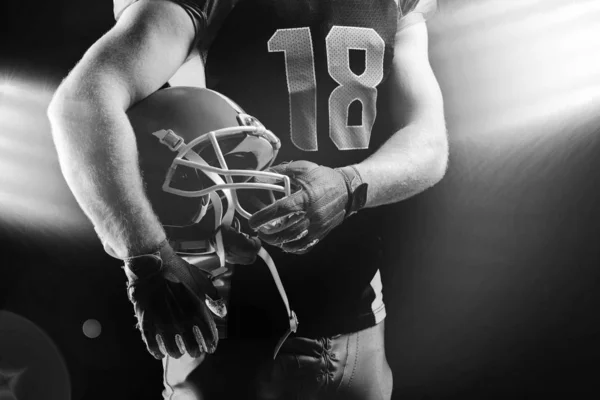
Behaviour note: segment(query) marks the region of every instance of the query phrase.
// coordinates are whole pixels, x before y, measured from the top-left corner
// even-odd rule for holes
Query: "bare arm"
[[[154,250],[166,236],[145,194],[138,164],[138,156],[134,134],[125,112],[132,105],[160,88],[184,62],[188,54],[195,35],[194,25],[190,17],[180,6],[168,1],[143,1],[129,6],[112,29],[95,43],[59,87],[48,109],[54,140],[63,174],[76,199],[93,224],[103,243],[121,258]]]
[[[362,178],[369,186],[366,208],[400,201],[419,193],[430,187],[442,179],[446,169],[448,156],[448,147],[443,108],[443,100],[439,86],[431,68],[428,57],[427,29],[425,23],[418,23],[400,31],[396,36],[395,54],[391,76],[393,113],[396,125],[402,127],[386,143],[371,156],[356,166]]]

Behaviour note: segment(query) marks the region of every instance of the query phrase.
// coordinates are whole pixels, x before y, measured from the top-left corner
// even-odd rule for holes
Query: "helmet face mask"
[[[290,195],[290,182],[289,177],[263,170],[271,166],[277,153],[277,148],[274,147],[273,155],[268,158],[268,162],[262,165],[258,164],[259,160],[265,160],[265,154],[258,155],[253,153],[265,149],[258,146],[245,148],[241,145],[235,148],[236,152],[223,153],[222,146],[231,137],[237,141],[236,136],[245,135],[256,140],[266,140],[270,143],[279,144],[278,140],[271,132],[259,127],[244,127],[224,128],[218,131],[212,131],[198,137],[188,144],[184,144],[183,140],[176,142],[181,144],[174,150],[178,152],[166,176],[163,186],[165,192],[185,197],[204,197],[214,191],[221,190],[260,189],[264,190],[282,192],[286,195]],[[182,168],[199,171],[194,180],[198,187],[189,187],[190,180],[180,178]],[[201,155],[208,145],[213,150],[218,166],[212,165]],[[237,194],[232,192],[232,199],[237,211],[245,218],[249,218],[251,214],[242,207],[237,200]],[[282,183],[280,184],[248,181],[254,177],[269,178]],[[157,136],[177,135],[172,131],[152,133]],[[187,182],[187,189],[177,182]],[[207,180],[211,180],[211,184],[206,185]]]
[[[274,161],[280,146],[280,140],[255,118],[245,113],[233,101],[218,93],[204,88],[174,87],[157,91],[130,109],[128,115],[136,136],[140,161],[140,167],[146,186],[148,197],[158,217],[165,226],[180,228],[200,223],[212,208],[215,214],[224,213],[224,218],[214,218],[213,231],[222,223],[230,223],[235,210],[244,218],[249,218],[251,214],[239,204],[236,191],[242,189],[258,189],[270,192],[271,199],[275,198],[271,192],[290,193],[289,177],[266,171]],[[253,177],[262,177],[261,182],[252,182]],[[202,223],[211,225],[210,221]]]

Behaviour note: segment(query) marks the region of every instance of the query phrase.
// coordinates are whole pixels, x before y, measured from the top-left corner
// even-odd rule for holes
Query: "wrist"
[[[136,233],[128,234],[122,231],[120,235],[111,235],[110,233],[106,235],[102,235],[97,231],[98,235],[103,243],[105,251],[110,255],[115,258],[123,260],[141,255],[150,254],[157,252],[167,242],[166,235],[162,229],[158,230],[136,230]]]
[[[356,167],[353,165],[348,166],[336,169],[344,178],[348,194],[348,199],[345,210],[346,210],[346,218],[365,207],[367,196],[368,184],[364,183],[360,174]]]
[[[152,247],[149,247],[149,249],[138,254],[131,255],[122,259],[126,264],[131,262],[137,259],[142,258],[149,256],[157,257],[162,260],[164,260],[168,258],[174,254],[174,251],[167,239],[164,240]]]
[[[168,259],[168,255],[172,250],[169,245],[167,240],[165,239],[154,249],[142,254],[123,258],[124,265],[123,269],[130,283],[140,279],[147,279],[161,273],[164,263]]]

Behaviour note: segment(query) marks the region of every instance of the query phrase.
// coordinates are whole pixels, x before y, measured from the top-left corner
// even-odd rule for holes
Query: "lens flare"
[[[0,78],[0,227],[13,233],[20,232],[28,235],[77,236],[81,239],[90,236],[91,229],[88,221],[80,210],[62,176],[52,138],[46,111],[56,85],[25,77],[19,78],[10,73],[10,77]]]

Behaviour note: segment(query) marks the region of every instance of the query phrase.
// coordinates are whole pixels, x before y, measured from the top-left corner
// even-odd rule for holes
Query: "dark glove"
[[[203,353],[214,353],[218,343],[218,334],[214,318],[225,318],[227,311],[224,302],[217,293],[207,274],[179,257],[165,239],[158,251],[152,254],[142,255],[126,259],[124,269],[128,278],[128,296],[133,305],[141,333],[148,350],[155,358],[160,359],[167,355],[178,359],[186,351],[191,357],[198,357]],[[211,257],[207,262],[219,263],[218,257]]]
[[[347,213],[347,208],[352,202],[351,196],[352,192],[344,172],[338,169],[334,169],[306,161],[296,161],[271,167],[270,171],[289,176],[294,192],[290,195],[278,200],[253,214],[249,221],[250,228],[258,231],[258,236],[262,241],[280,247],[283,251],[299,254],[307,253],[314,245],[320,241],[333,229],[342,223]]]
[[[225,251],[225,258],[228,263],[242,265],[249,265],[254,263],[260,250],[262,245],[260,240],[256,237],[252,237],[231,226],[221,225],[217,230],[221,230]]]

